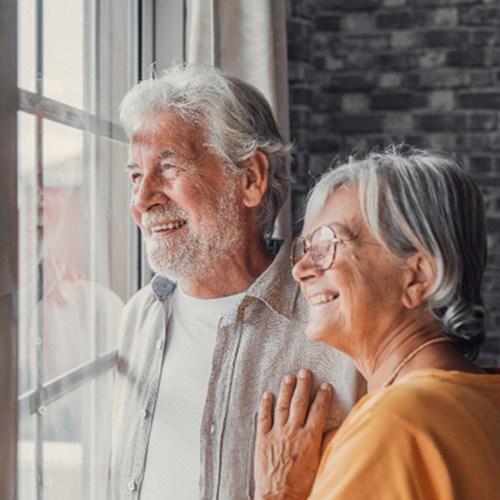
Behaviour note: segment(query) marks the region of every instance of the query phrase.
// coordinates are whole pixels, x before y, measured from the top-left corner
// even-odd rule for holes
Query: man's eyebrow
[[[175,150],[165,150],[155,155],[154,159],[159,160],[166,159],[178,156],[178,152]],[[129,162],[125,167],[125,171],[128,172],[140,168],[139,165],[133,162]]]
[[[175,157],[179,155],[177,151],[175,150],[166,150],[157,154],[154,158],[157,159],[167,159],[173,157]]]

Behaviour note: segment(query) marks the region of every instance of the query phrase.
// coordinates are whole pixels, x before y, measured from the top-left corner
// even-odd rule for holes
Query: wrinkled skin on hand
[[[332,395],[332,387],[326,383],[321,385],[312,404],[309,404],[312,384],[312,374],[306,370],[301,370],[296,378],[290,375],[283,380],[273,413],[273,397],[271,393],[265,393],[260,403],[257,428],[254,469],[255,479],[255,500],[301,500],[307,498],[311,490],[320,460],[322,439]]]

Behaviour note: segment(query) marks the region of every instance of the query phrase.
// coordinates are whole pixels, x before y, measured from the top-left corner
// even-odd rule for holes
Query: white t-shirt
[[[245,293],[214,299],[201,299],[188,296],[178,286],[172,295],[171,306],[172,313],[167,327],[168,333],[158,398],[153,422],[146,463],[145,474],[140,499],[144,500],[171,499],[176,500],[199,499],[200,451],[200,429],[207,392],[217,331],[220,318],[230,312],[241,299]]]

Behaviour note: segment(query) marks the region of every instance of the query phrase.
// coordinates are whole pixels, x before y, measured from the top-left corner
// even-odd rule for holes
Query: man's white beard
[[[243,223],[240,213],[237,209],[237,203],[236,194],[234,188],[230,191],[219,193],[219,201],[217,209],[212,208],[207,212],[202,220],[197,222],[195,228],[188,212],[176,207],[171,207],[167,205],[159,206],[147,214],[147,224],[169,220],[181,219],[188,221],[181,229],[177,229],[170,237],[162,239],[156,239],[146,236],[146,251],[149,264],[153,271],[173,281],[184,282],[193,282],[214,272],[214,266],[219,266],[219,272],[224,272],[220,265],[231,260],[233,255],[245,244]]]

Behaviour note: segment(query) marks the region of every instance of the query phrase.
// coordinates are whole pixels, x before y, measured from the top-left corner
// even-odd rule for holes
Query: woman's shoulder
[[[447,422],[448,418],[456,421],[459,417],[463,420],[474,419],[481,408],[493,418],[497,417],[500,423],[500,370],[494,368],[483,374],[473,374],[456,371],[447,371],[436,369],[425,369],[412,372],[395,384],[391,386],[368,395],[358,408],[360,417],[367,418],[385,420],[388,426],[392,422],[397,421],[416,428],[425,428],[433,425],[438,417]]]

